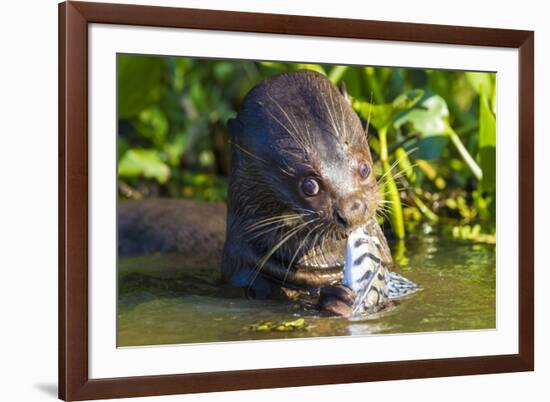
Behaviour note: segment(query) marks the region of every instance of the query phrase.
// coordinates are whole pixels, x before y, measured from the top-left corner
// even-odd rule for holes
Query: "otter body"
[[[339,314],[347,314],[356,302],[358,291],[349,283],[343,283],[347,239],[353,231],[363,227],[364,236],[375,244],[367,257],[380,268],[368,286],[375,288],[379,298],[370,301],[369,310],[381,307],[387,299],[388,273],[392,264],[391,254],[385,237],[375,217],[381,198],[366,134],[360,120],[349,104],[347,97],[324,76],[312,71],[300,70],[268,78],[248,93],[237,116],[228,123],[232,144],[232,155],[228,194],[227,236],[224,248],[222,273],[225,281],[235,287],[243,288],[249,297],[260,298],[285,297],[309,300],[323,309]]]

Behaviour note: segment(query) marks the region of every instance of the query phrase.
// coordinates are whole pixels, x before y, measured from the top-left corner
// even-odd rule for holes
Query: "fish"
[[[381,250],[383,246],[380,241],[379,237],[370,235],[366,226],[361,226],[350,233],[346,243],[346,248],[342,284],[354,291],[356,296],[352,308],[352,316],[371,313],[378,311],[390,302],[415,293],[420,290],[420,286],[414,282],[391,270],[391,265],[381,259]]]

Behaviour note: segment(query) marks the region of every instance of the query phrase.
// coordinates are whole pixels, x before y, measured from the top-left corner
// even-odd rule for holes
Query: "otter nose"
[[[333,218],[336,225],[342,228],[347,228],[349,224],[348,220],[347,220],[343,214],[340,209],[335,209],[333,213]]]
[[[357,219],[365,214],[366,204],[357,198],[350,198],[341,203],[340,207],[335,208],[333,212],[333,216],[335,224],[343,228],[347,228],[354,224],[357,220]]]

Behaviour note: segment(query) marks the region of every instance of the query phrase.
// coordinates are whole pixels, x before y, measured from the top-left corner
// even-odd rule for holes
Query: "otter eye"
[[[302,191],[306,196],[311,196],[309,197],[315,196],[319,193],[320,187],[318,182],[315,178],[308,177],[303,180],[301,187]]]
[[[366,178],[370,175],[371,171],[371,169],[368,163],[362,163],[359,167],[359,174],[362,178]]]

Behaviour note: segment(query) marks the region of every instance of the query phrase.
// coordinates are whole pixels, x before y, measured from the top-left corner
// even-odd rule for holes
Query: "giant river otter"
[[[242,288],[249,297],[260,298],[284,297],[306,301],[334,314],[349,315],[358,309],[362,311],[377,311],[391,299],[414,290],[416,285],[391,272],[392,259],[387,242],[376,218],[381,196],[365,131],[359,118],[350,106],[347,96],[321,74],[305,69],[270,77],[252,89],[245,98],[237,117],[228,122],[232,145],[232,156],[228,195],[227,233],[223,257],[223,279],[235,287]]]

